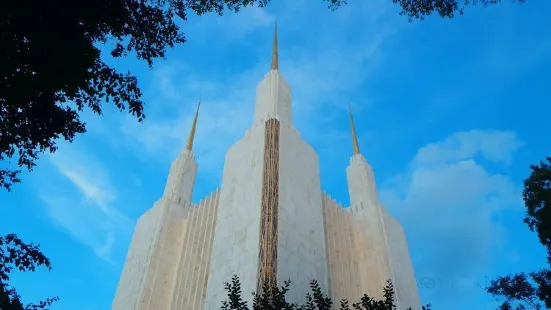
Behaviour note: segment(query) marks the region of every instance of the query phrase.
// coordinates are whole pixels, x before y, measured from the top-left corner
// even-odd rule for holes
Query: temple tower
[[[373,170],[365,158],[360,152],[351,109],[349,104],[349,113],[353,152],[349,165],[346,170],[350,200],[350,210],[355,227],[353,236],[356,249],[355,258],[357,266],[357,271],[362,277],[358,280],[361,294],[366,293],[378,299],[382,299],[382,289],[386,284],[386,280],[391,280],[395,288],[397,309],[404,309],[411,307],[415,310],[420,304],[417,288],[404,231],[400,223],[390,215],[386,209],[379,201]]]
[[[271,69],[257,87],[254,122],[243,138],[233,145],[226,155],[214,241],[210,277],[208,284],[205,309],[215,309],[226,296],[222,283],[229,280],[235,273],[240,277],[244,296],[249,302],[253,299],[249,293],[257,290],[264,280],[273,284],[291,279],[293,288],[289,293],[289,301],[302,301],[308,289],[309,279],[318,279],[324,288],[328,274],[326,268],[318,158],[312,147],[302,140],[292,124],[291,89],[279,71],[276,27],[273,44]]]
[[[112,310],[147,309],[171,309],[171,297],[174,292],[174,283],[176,279],[180,250],[183,240],[185,226],[183,225],[188,213],[197,170],[197,164],[192,148],[199,110],[199,102],[186,147],[172,164],[169,173],[162,198],[157,201],[152,208],[148,210],[138,219],[131,242],[112,306]]]

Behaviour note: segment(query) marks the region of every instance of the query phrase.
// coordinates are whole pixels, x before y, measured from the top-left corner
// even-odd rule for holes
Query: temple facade
[[[257,87],[254,121],[243,137],[227,150],[221,187],[196,204],[191,202],[198,166],[192,149],[199,109],[198,105],[187,145],[171,165],[163,196],[137,222],[112,306],[113,310],[216,310],[228,296],[223,284],[238,274],[246,300],[252,305],[252,293],[265,281],[280,285],[287,280],[293,281],[287,295],[288,301],[302,303],[309,289],[309,280],[316,279],[324,291],[337,302],[344,298],[356,303],[364,293],[376,298],[382,298],[382,289],[389,279],[394,283],[398,309],[420,309],[420,302],[405,235],[401,225],[387,211],[379,201],[372,167],[360,152],[351,112],[350,119],[353,153],[346,171],[351,205],[345,208],[321,189],[318,154],[299,134],[292,124],[291,88],[278,69],[277,28],[274,37],[271,69]]]

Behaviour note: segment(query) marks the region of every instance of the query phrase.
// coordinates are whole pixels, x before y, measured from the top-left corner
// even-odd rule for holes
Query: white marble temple
[[[234,275],[240,276],[244,299],[250,303],[261,276],[277,281],[280,286],[287,280],[292,280],[292,287],[287,296],[289,301],[302,302],[309,289],[309,281],[314,278],[335,301],[345,298],[355,302],[365,293],[378,298],[382,297],[382,288],[390,278],[395,285],[398,310],[421,307],[405,235],[401,226],[379,202],[373,170],[359,150],[352,125],[354,153],[346,170],[351,206],[345,208],[321,190],[318,155],[312,147],[302,139],[292,123],[291,88],[278,70],[277,39],[275,38],[271,69],[257,87],[254,121],[244,136],[227,151],[221,187],[198,203],[190,203],[198,167],[192,149],[197,112],[187,147],[172,164],[162,198],[138,220],[112,306],[112,310],[214,310],[220,308],[227,295],[223,285]]]

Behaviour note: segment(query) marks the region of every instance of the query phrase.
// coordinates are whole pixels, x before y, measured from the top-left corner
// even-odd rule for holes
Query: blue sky
[[[170,162],[183,147],[199,96],[203,98],[195,145],[199,166],[194,201],[219,187],[225,150],[242,136],[253,120],[254,88],[268,70],[274,21],[279,23],[280,69],[293,88],[294,123],[303,137],[319,151],[323,188],[343,204],[348,204],[345,170],[352,151],[346,110],[348,101],[352,102],[361,150],[374,168],[381,199],[405,227],[423,301],[433,303],[435,309],[491,309],[493,302],[480,287],[490,278],[510,272],[529,271],[544,265],[544,255],[535,236],[523,225],[522,181],[529,173],[528,166],[551,155],[548,135],[551,129],[550,114],[551,31],[548,20],[550,1],[530,0],[521,6],[507,2],[486,8],[470,6],[465,15],[449,21],[434,16],[422,22],[409,23],[389,0],[355,1],[332,13],[321,0],[274,0],[265,10],[245,9],[237,15],[192,17],[183,26],[189,42],[170,51],[166,60],[156,62],[153,71],[136,60],[110,60],[111,65],[138,75],[146,104],[147,120],[142,124],[108,106],[102,118],[86,113],[89,132],[77,138],[73,144],[62,143],[56,155],[44,155],[34,172],[25,174],[12,193],[0,192],[4,217],[0,219],[0,234],[15,232],[27,241],[39,243],[54,265],[54,271],[15,275],[14,281],[27,302],[51,296],[61,296],[52,310],[102,310],[110,307],[135,221],[161,195]]]

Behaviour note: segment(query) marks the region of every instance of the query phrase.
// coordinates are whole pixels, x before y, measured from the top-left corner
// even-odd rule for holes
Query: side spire
[[[350,103],[349,104],[349,114],[351,131],[353,147],[353,154],[355,155],[360,154],[360,152],[357,138],[354,124],[353,119]]]
[[[277,22],[276,20],[275,26],[273,44],[272,55],[271,70],[277,70],[279,69],[278,56],[278,51],[277,32]]]
[[[191,151],[192,151],[193,144],[196,127],[199,111],[201,100],[199,100],[195,115],[190,132],[187,143],[186,148],[186,150]]]

